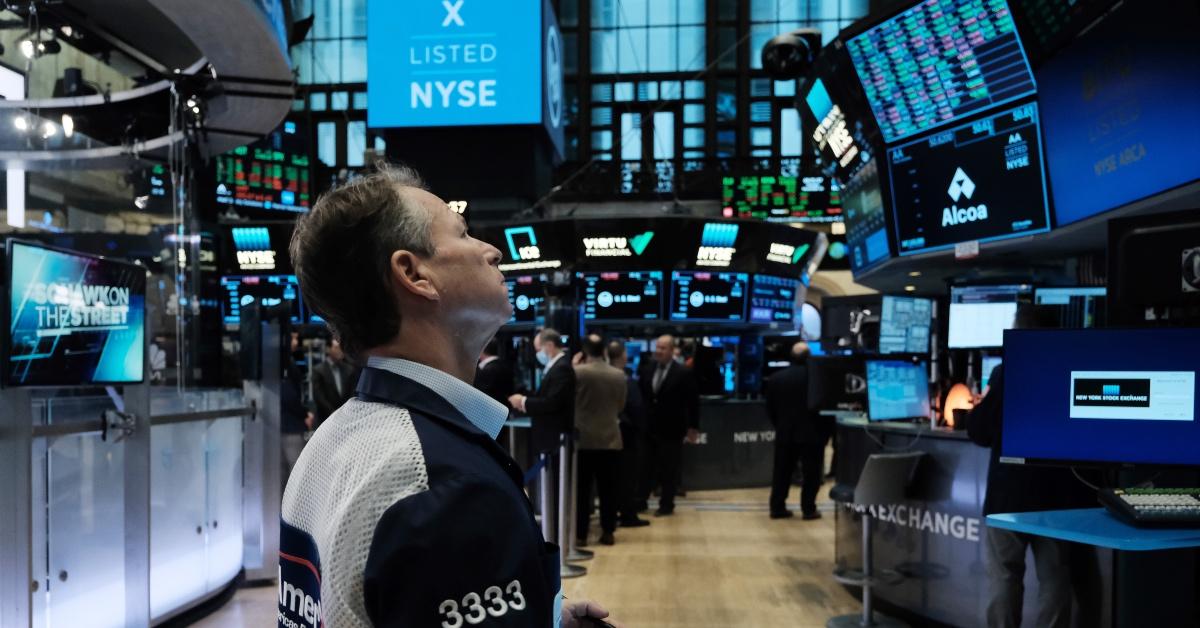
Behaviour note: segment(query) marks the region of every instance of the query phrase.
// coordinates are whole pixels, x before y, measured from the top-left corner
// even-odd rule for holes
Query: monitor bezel
[[[0,288],[0,296],[3,300],[3,311],[0,315],[5,330],[0,335],[0,350],[4,351],[0,359],[0,368],[4,369],[0,377],[0,388],[39,389],[54,389],[144,385],[147,381],[149,358],[148,360],[149,324],[148,309],[146,301],[149,283],[148,278],[144,279],[143,287],[142,346],[142,360],[141,377],[137,380],[94,380],[90,382],[74,384],[16,384],[11,382],[11,342],[13,282],[12,278],[14,245],[21,245],[66,255],[87,258],[111,264],[124,266],[140,271],[144,274],[149,272],[146,267],[129,260],[88,253],[9,236],[5,241],[3,284]]]

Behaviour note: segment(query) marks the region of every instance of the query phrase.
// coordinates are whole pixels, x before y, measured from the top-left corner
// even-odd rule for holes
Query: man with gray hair
[[[303,450],[283,497],[280,545],[279,626],[456,626],[485,623],[489,626],[579,626],[584,617],[607,616],[597,605],[580,602],[563,609],[557,548],[544,542],[524,492],[520,469],[494,441],[507,416],[506,408],[471,386],[480,350],[512,313],[499,264],[501,251],[470,236],[463,218],[423,187],[415,172],[407,168],[386,167],[324,195],[298,223],[289,249],[304,298],[328,323],[347,355],[364,366],[355,397],[332,414]]]

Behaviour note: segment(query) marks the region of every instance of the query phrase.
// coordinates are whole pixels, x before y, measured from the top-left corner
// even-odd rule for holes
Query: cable
[[[867,437],[880,447],[883,451],[900,452],[911,450],[920,440],[923,434],[923,431],[916,431],[912,441],[902,447],[889,447],[880,440],[875,437],[870,431],[868,425],[864,424],[862,428]]]
[[[1093,491],[1098,492],[1101,490],[1099,486],[1094,485],[1083,478],[1075,467],[1071,467],[1071,471],[1077,480],[1086,486]]]

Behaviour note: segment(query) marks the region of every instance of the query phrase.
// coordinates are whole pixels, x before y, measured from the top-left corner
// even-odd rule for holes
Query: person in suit
[[[331,415],[347,401],[355,396],[356,388],[360,370],[347,360],[338,340],[334,339],[326,347],[326,360],[316,367],[313,372],[313,396],[316,409],[314,429],[318,427]]]
[[[576,381],[575,373],[565,352],[563,339],[555,329],[545,328],[534,337],[534,344],[538,362],[543,365],[542,378],[536,395],[528,396],[515,393],[508,398],[511,407],[530,416],[532,423],[532,440],[536,453],[545,453],[553,450],[559,446],[560,436],[574,429],[575,394]]]
[[[515,373],[511,363],[498,357],[498,343],[494,338],[487,343],[481,354],[474,381],[474,386],[492,398],[503,404],[508,405],[508,400],[515,392]]]
[[[651,523],[638,517],[638,481],[642,476],[643,460],[646,447],[646,410],[639,386],[627,366],[628,360],[625,344],[619,340],[613,340],[608,344],[607,355],[610,365],[625,374],[626,390],[626,401],[621,411],[619,425],[622,442],[620,462],[619,499],[619,526],[624,527],[645,527]]]
[[[799,342],[793,346],[790,357],[791,365],[769,377],[765,383],[764,391],[768,415],[776,430],[773,480],[769,502],[771,519],[790,518],[794,514],[785,507],[792,476],[798,461],[802,472],[801,508],[803,520],[819,519],[821,515],[816,508],[816,498],[823,478],[824,450],[830,434],[814,412],[809,408],[808,397],[809,373],[807,364],[810,351],[807,343]]]
[[[619,467],[622,444],[619,416],[626,403],[626,378],[622,371],[609,365],[605,359],[605,343],[597,334],[589,334],[583,342],[583,363],[575,367],[576,379],[575,421],[579,436],[578,447],[578,502],[576,526],[577,539],[585,544],[588,537],[591,499],[593,481],[599,494],[601,531],[600,544],[613,545],[619,502]]]
[[[699,441],[699,389],[691,370],[675,361],[675,339],[668,334],[657,339],[653,359],[645,363],[639,374],[639,383],[643,397],[648,407],[650,443],[649,459],[655,471],[653,476],[661,487],[660,504],[655,516],[671,516],[674,511],[674,503],[680,474],[683,440],[694,443]],[[642,488],[642,501],[647,500],[654,481],[647,481]]]

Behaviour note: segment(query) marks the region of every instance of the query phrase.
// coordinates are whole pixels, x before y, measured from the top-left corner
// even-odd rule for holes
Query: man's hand
[[[526,396],[519,394],[512,394],[508,399],[511,407],[520,412],[525,412],[525,404]]]
[[[699,442],[700,434],[699,430],[694,428],[689,428],[687,434],[686,439],[689,444],[696,444]]]
[[[589,617],[601,620],[609,617],[609,613],[597,603],[587,600],[583,601],[565,603],[562,610],[562,619],[561,628],[593,628],[602,624],[587,621],[580,618]],[[609,620],[605,621],[616,628],[621,628],[621,625]]]

